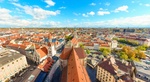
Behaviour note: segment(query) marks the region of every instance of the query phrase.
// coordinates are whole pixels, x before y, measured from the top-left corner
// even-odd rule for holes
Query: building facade
[[[112,57],[99,63],[97,67],[97,73],[96,77],[98,81],[99,80],[101,82],[133,82],[135,79],[135,69],[131,64],[125,63],[120,62],[122,61],[116,60]]]
[[[0,82],[5,82],[5,81],[10,79],[11,77],[15,76],[15,74],[19,73],[19,72],[28,67],[27,61],[25,56],[13,50],[8,50],[6,49],[7,52],[5,52],[1,53],[0,60]]]

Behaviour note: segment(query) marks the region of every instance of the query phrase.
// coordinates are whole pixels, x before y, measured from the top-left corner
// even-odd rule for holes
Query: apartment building
[[[0,48],[0,82],[6,82],[4,81],[9,80],[12,76],[16,76],[14,75],[18,73],[21,71],[27,67],[28,67],[27,61],[25,56],[14,50],[4,48]]]
[[[96,78],[101,82],[133,82],[135,78],[135,68],[131,65],[129,63],[125,63],[127,64],[120,62],[122,61],[116,60],[112,57],[108,59],[103,61],[104,62],[100,62],[97,67],[97,74]]]

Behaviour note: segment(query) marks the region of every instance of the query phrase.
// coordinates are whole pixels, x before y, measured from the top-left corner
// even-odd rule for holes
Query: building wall
[[[80,61],[81,65],[86,67],[86,61],[87,59],[85,57],[84,59],[80,59]]]
[[[97,73],[96,78],[101,82],[115,82],[115,77],[114,79],[113,75],[110,74],[110,73],[98,66],[97,67]]]
[[[67,66],[68,63],[67,62],[69,61],[60,59],[59,61],[61,66],[61,70],[62,69]]]
[[[0,82],[3,82],[7,80],[8,79],[10,79],[10,77],[15,75],[15,74],[20,72],[22,70],[28,66],[26,59],[26,57],[24,56],[19,57],[21,58],[15,59],[15,60],[10,62],[6,64],[1,67],[0,68]]]
[[[33,55],[32,58],[33,56],[32,60],[37,64],[41,63],[40,62],[40,58],[37,52],[35,51],[34,51]]]
[[[52,67],[45,80],[45,82],[51,82],[52,78],[53,77],[55,72],[60,65],[60,61],[58,60]]]
[[[51,48],[51,53],[53,57],[56,53],[56,51],[54,45],[52,45]]]
[[[135,82],[146,82],[142,80],[138,78],[137,77]]]
[[[144,41],[144,43],[142,44],[149,46],[150,46],[150,42],[148,41]]]
[[[95,50],[99,50],[100,45],[95,43],[94,44],[94,48]]]
[[[118,44],[117,42],[112,42],[111,48],[116,48]]]

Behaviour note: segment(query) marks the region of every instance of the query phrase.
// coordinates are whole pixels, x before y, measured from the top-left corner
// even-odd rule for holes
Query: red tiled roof
[[[78,43],[78,40],[75,38],[74,37],[71,41],[71,43],[75,45],[76,44]]]
[[[71,51],[72,53],[72,48],[64,48],[64,49],[61,55],[60,54],[60,58],[65,60],[69,58]],[[81,59],[86,57],[86,55],[83,49],[81,48],[74,48],[74,49],[79,57]]]
[[[36,49],[36,50],[40,57],[41,58],[42,58],[47,55],[48,55],[48,49],[46,47],[42,47],[38,49]]]
[[[63,74],[61,75],[67,76],[66,79],[66,82],[90,82],[90,80],[86,70],[85,71],[85,67],[81,65],[80,61],[78,56],[79,56],[77,52],[76,54],[77,51],[73,48],[68,59],[67,74],[68,75]],[[62,81],[60,82],[65,82],[63,81]],[[65,77],[63,77],[64,78],[65,80]]]
[[[13,47],[20,48],[23,49],[24,49],[28,46],[21,44],[14,44],[10,43],[6,46]]]
[[[64,51],[63,49],[61,56],[60,54],[60,58],[65,60],[66,58],[67,60],[72,50],[72,48],[64,48]]]
[[[49,41],[47,45],[50,47],[51,45],[51,43]]]
[[[73,82],[71,81],[78,82],[90,82],[89,76],[88,76],[87,72],[86,72],[84,67],[80,64],[80,61],[78,56],[75,50],[73,48],[73,50],[70,56],[69,55],[68,64],[68,69],[67,73],[68,77],[67,78],[67,82]]]
[[[101,47],[110,47],[109,44],[100,44]]]
[[[108,58],[107,60],[100,63],[97,65],[109,72],[113,75],[116,75],[115,69],[116,70],[111,62],[110,58],[109,60]],[[117,66],[117,68],[125,72],[127,72],[131,73],[132,67],[132,65],[128,65],[128,66],[124,64],[120,61],[118,60],[114,60],[116,61],[115,66]]]
[[[43,61],[43,62],[38,65],[38,68],[45,72],[48,72],[52,65],[54,61],[49,57],[48,58]]]
[[[110,64],[109,65],[110,60],[109,59],[107,60],[102,62],[97,65],[99,66],[107,71],[113,75],[117,75],[116,74],[114,67]]]
[[[36,44],[33,43],[32,45],[37,49],[41,48],[40,47],[40,45]]]

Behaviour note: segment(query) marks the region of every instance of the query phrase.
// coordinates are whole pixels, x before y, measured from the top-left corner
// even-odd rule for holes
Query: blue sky
[[[148,0],[0,0],[0,27],[149,27],[150,25],[150,1]]]

